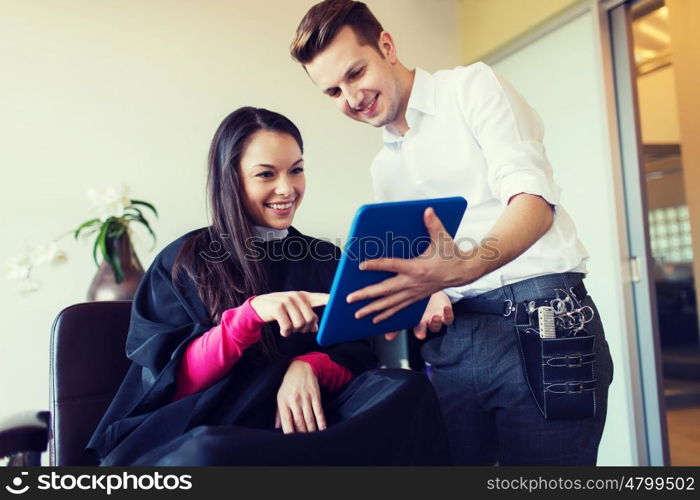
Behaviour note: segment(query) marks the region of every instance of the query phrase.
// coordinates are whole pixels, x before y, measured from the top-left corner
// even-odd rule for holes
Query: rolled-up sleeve
[[[552,168],[546,155],[543,143],[544,130],[542,122],[538,114],[512,86],[485,64],[481,64],[479,70],[469,75],[471,82],[462,86],[469,91],[460,95],[461,99],[459,103],[482,150],[488,166],[488,184],[494,195],[505,205],[517,194],[524,193],[540,196],[553,206],[559,203],[560,189],[554,182]]]

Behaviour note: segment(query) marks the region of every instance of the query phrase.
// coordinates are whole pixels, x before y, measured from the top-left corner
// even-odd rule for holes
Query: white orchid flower
[[[125,213],[125,208],[132,204],[129,194],[131,189],[124,183],[119,191],[112,186],[101,190],[97,190],[93,188],[89,188],[86,193],[87,197],[92,203],[92,207],[96,214],[103,222],[112,217],[122,217]]]
[[[8,280],[19,281],[28,280],[32,266],[32,257],[28,254],[20,254],[11,260],[6,267],[7,272],[6,277]]]
[[[33,251],[31,257],[34,265],[39,265],[47,263],[54,265],[62,263],[67,260],[66,254],[62,250],[58,249],[56,242],[54,241],[47,244],[37,246]]]

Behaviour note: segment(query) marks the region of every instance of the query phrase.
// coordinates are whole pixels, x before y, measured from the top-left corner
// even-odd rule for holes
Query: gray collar
[[[266,241],[281,239],[285,238],[289,233],[288,229],[278,229],[261,226],[254,225],[253,228],[255,235],[261,238]]]

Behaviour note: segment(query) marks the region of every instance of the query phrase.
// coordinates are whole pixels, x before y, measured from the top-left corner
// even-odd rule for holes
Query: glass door
[[[611,26],[614,51],[619,120],[632,253],[632,273],[647,274],[648,301],[638,301],[636,310],[644,389],[653,393],[655,379],[657,394],[644,394],[647,432],[652,463],[660,461],[673,465],[700,465],[700,366],[700,350],[697,307],[693,234],[700,235],[700,213],[690,203],[700,190],[700,178],[696,184],[691,167],[699,165],[686,157],[683,137],[690,138],[688,124],[696,123],[700,109],[688,106],[688,70],[687,23],[678,21],[683,17],[695,15],[684,0],[638,0],[620,6],[611,13]],[[626,95],[623,81],[629,78],[629,89]],[[642,339],[650,333],[652,338]],[[633,228],[636,222],[642,227]]]
[[[677,92],[677,65],[684,62],[674,60],[673,34],[670,16],[683,16],[682,4],[678,4],[679,9],[671,11],[663,0],[637,2],[631,8],[632,37],[641,130],[643,171],[646,182],[647,214],[655,282],[668,438],[671,465],[700,465],[700,433],[696,430],[700,421],[700,359],[696,289],[693,265],[692,227],[687,198],[692,191],[685,180],[685,170],[691,167],[684,159]]]

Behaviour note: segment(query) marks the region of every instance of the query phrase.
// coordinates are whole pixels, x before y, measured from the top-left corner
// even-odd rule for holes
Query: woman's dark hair
[[[253,224],[244,207],[240,162],[252,136],[258,131],[265,130],[291,135],[303,153],[303,142],[298,128],[288,119],[282,115],[262,108],[244,107],[236,110],[227,116],[219,126],[212,141],[208,158],[208,202],[212,223],[206,230],[198,232],[186,240],[176,257],[172,272],[173,283],[178,283],[180,268],[192,279],[213,323],[218,324],[225,309],[239,306],[249,297],[270,292],[265,268],[260,258],[246,258],[247,244],[253,241]],[[269,327],[264,327],[261,340],[262,351],[271,358],[276,354],[274,333]]]

